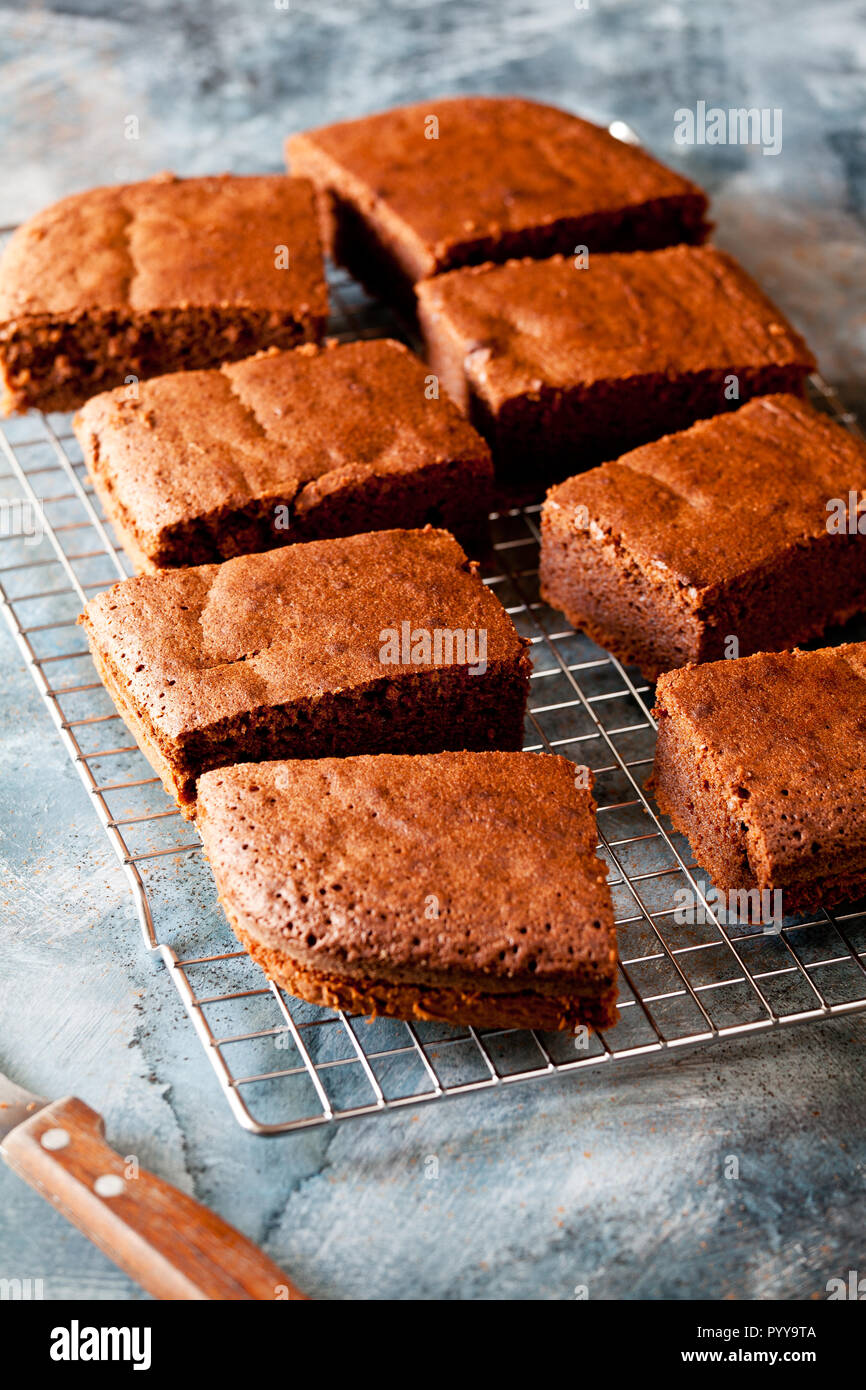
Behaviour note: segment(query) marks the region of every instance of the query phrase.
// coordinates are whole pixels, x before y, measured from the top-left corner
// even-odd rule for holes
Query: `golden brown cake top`
[[[328,494],[379,475],[407,473],[438,463],[462,459],[489,462],[489,448],[444,394],[438,399],[428,396],[425,366],[399,343],[383,339],[263,354],[209,371],[176,373],[141,383],[135,400],[122,388],[93,397],[76,416],[75,427],[96,476],[107,483],[144,549],[165,529],[223,508],[234,510],[270,496],[293,500],[299,512],[312,508]]]
[[[687,430],[661,438],[550,489],[544,511],[553,519],[554,513],[598,541],[620,544],[660,579],[674,579],[697,589],[711,588],[774,561],[796,545],[827,536],[828,500],[839,499],[847,505],[850,490],[866,494],[866,446],[848,431],[795,396],[779,395],[755,398],[735,412],[699,422]]]
[[[713,247],[675,246],[657,251],[590,255],[588,266],[580,270],[569,257],[557,256],[541,261],[524,259],[456,270],[422,282],[417,287],[422,313],[436,331],[448,331],[462,347],[466,374],[475,392],[495,409],[512,397],[544,390],[579,388],[641,375],[671,376],[775,364],[813,370],[815,363],[804,342],[735,260]]]
[[[27,316],[72,317],[88,311],[115,311],[123,315],[189,307],[222,307],[327,315],[327,296],[312,186],[307,181],[280,176],[219,176],[184,179],[162,175],[141,183],[99,188],[67,197],[36,215],[15,232],[0,263],[0,323]]]
[[[126,698],[146,715],[160,734],[172,740],[249,712],[367,686],[410,672],[435,671],[435,664],[417,662],[403,640],[403,631],[427,633],[435,657],[435,630],[464,633],[464,648],[439,640],[444,665],[477,665],[481,632],[485,632],[487,666],[520,658],[524,645],[503,607],[478,576],[477,567],[448,532],[429,528],[412,531],[391,530],[292,545],[211,565],[163,571],[122,581],[89,601],[82,619],[92,642],[118,676]],[[418,638],[417,653],[424,656],[423,638]]]
[[[665,198],[690,196],[703,199],[700,189],[641,150],[617,140],[605,130],[564,110],[515,96],[462,96],[429,100],[291,136],[287,145],[289,159],[324,157],[333,165],[333,178],[362,206],[376,213],[386,208],[400,231],[416,243],[417,258],[442,262],[456,245],[574,218],[589,217]]]
[[[802,876],[804,863],[822,871],[866,850],[866,641],[811,651],[763,653],[744,658],[690,666],[661,675],[657,687],[657,708],[675,724],[677,756],[696,757],[715,773],[731,814],[744,825],[750,842],[769,866],[770,877],[796,871]]]
[[[242,931],[259,943],[326,972],[457,985],[465,981],[501,989],[602,986],[611,982],[614,969],[613,915],[604,866],[595,854],[597,835],[591,792],[575,786],[575,766],[563,758],[540,754],[496,752],[456,752],[421,756],[390,755],[246,764],[207,773],[198,782],[199,827],[224,903]]]

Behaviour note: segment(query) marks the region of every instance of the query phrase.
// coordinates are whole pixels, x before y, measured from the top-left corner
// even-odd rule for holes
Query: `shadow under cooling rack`
[[[94,670],[77,616],[87,598],[130,572],[92,491],[67,417],[32,414],[5,422],[0,433],[0,499],[7,524],[0,539],[0,601],[16,641],[130,882],[146,946],[166,965],[237,1120],[255,1133],[270,1134],[631,1058],[866,1008],[866,907],[788,920],[778,933],[723,925],[705,902],[709,886],[694,867],[688,844],[663,821],[644,787],[655,751],[651,688],[540,601],[537,586],[538,507],[494,514],[484,577],[530,644],[534,667],[525,748],[557,752],[594,770],[601,854],[608,867],[619,939],[619,1023],[605,1035],[486,1030],[356,1017],[307,1005],[273,986],[238,946],[221,911],[195,830],[182,820],[117,715]],[[333,273],[334,337],[379,336],[400,330],[344,276]],[[818,403],[853,430],[856,424],[823,381],[812,384]],[[683,888],[705,906],[705,921],[682,926],[676,916]]]

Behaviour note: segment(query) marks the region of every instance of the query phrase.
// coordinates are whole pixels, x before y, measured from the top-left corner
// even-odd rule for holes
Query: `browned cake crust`
[[[287,543],[432,522],[457,530],[487,515],[493,471],[488,447],[446,396],[430,397],[426,367],[402,345],[386,339],[266,353],[207,372],[183,372],[142,383],[136,399],[129,399],[124,388],[90,399],[73,422],[95,487],[138,569],[213,562]]]
[[[562,757],[516,752],[448,752],[433,756],[387,756],[248,764],[207,773],[199,783],[199,827],[224,908],[239,939],[270,977],[301,998],[336,1008],[480,1026],[567,1028],[582,1023],[608,1028],[616,1019],[616,952],[611,901],[603,865],[595,853],[597,837],[592,793],[575,785],[574,766]]]
[[[313,188],[306,180],[280,176],[180,178],[163,175],[139,184],[94,189],[62,200],[17,229],[0,262],[0,357],[6,413],[34,406],[47,410],[70,410],[100,390],[168,371],[211,367],[270,346],[285,348],[321,337],[329,309]]]
[[[784,914],[808,911],[861,897],[866,891],[866,642],[808,652],[760,653],[747,658],[688,667],[662,675],[657,688],[658,741],[652,784],[659,806],[690,841],[697,863],[709,873],[717,889],[781,890]]]
[[[600,645],[653,680],[663,671],[689,664],[799,645],[866,607],[866,541],[862,535],[828,531],[828,501],[866,493],[866,447],[848,431],[794,396],[759,397],[733,414],[717,417],[645,446],[551,489],[543,509],[540,584],[542,597]],[[724,650],[731,636],[739,643],[731,654]]]
[[[389,531],[287,547],[207,566],[163,571],[126,580],[92,599],[81,617],[99,673],[133,735],[185,815],[195,814],[195,780],[208,768],[272,757],[312,758],[384,751],[428,752],[448,748],[521,748],[530,667],[525,641],[451,535],[428,527],[419,531]]]
[[[286,143],[291,171],[311,178],[320,192],[325,232],[332,255],[377,295],[412,314],[415,306],[411,287],[419,279],[465,265],[523,256],[544,257],[585,244],[595,251],[652,249],[678,242],[702,242],[709,228],[705,220],[707,199],[701,190],[642,151],[614,139],[606,130],[552,106],[516,97],[464,96],[416,104],[294,135]]]
[[[419,312],[432,371],[491,443],[497,470],[503,476],[544,486],[666,433],[734,407],[758,393],[802,392],[803,381],[816,364],[801,338],[732,258],[712,247],[678,246],[654,252],[592,257],[586,270],[561,256],[542,261],[523,260],[457,270],[418,284]],[[728,399],[731,377],[737,378],[739,399]]]

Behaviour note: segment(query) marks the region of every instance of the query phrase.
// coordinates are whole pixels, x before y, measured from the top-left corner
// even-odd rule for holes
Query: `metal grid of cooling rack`
[[[195,831],[181,819],[125,730],[94,670],[76,616],[89,596],[130,572],[87,480],[68,418],[31,414],[4,424],[0,444],[7,470],[0,478],[3,535],[0,539],[0,601],[18,646],[129,880],[146,945],[167,968],[237,1120],[253,1133],[270,1134],[650,1054],[866,1008],[866,909],[787,920],[781,932],[721,923],[685,841],[667,828],[643,787],[655,749],[651,689],[633,672],[576,632],[537,598],[537,506],[492,515],[492,551],[484,576],[531,645],[534,666],[525,748],[554,751],[594,770],[601,854],[608,866],[620,949],[619,1023],[601,1035],[460,1028],[359,1017],[307,1005],[270,984],[235,942],[219,907]],[[346,277],[334,274],[335,337],[376,336],[395,327]],[[825,382],[814,381],[816,400],[851,430],[858,429]],[[706,919],[684,925],[677,922],[678,891],[691,890]]]

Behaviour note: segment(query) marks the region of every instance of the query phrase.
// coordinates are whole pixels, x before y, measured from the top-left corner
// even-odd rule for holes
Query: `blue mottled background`
[[[259,1242],[315,1296],[569,1299],[584,1284],[591,1298],[823,1298],[828,1280],[863,1266],[866,1016],[852,1017],[659,1059],[264,1141],[242,1133],[233,1122],[168,980],[142,952],[123,877],[4,628],[0,632],[0,897],[3,939],[0,973],[0,1066],[44,1094],[79,1093],[104,1112],[115,1145],[204,1199]],[[429,95],[463,91],[516,91],[557,102],[603,122],[618,116],[633,124],[650,147],[712,191],[719,241],[742,259],[808,336],[826,374],[853,407],[866,408],[866,4],[730,0],[726,5],[591,0],[587,11],[566,0],[292,0],[287,11],[270,1],[68,0],[62,6],[1,4],[0,223],[13,223],[68,191],[172,168],[182,173],[279,169],[283,136],[294,129]],[[3,1169],[0,1173],[0,1277],[44,1278],[46,1298],[137,1298],[140,1291],[37,1197]],[[702,99],[710,105],[783,108],[783,149],[776,159],[742,147],[680,148],[673,144],[674,111]],[[726,1155],[739,1158],[740,1180],[724,1178]],[[439,1158],[439,1180],[425,1180],[424,1159]],[[140,140],[123,136],[128,115],[138,116]]]

